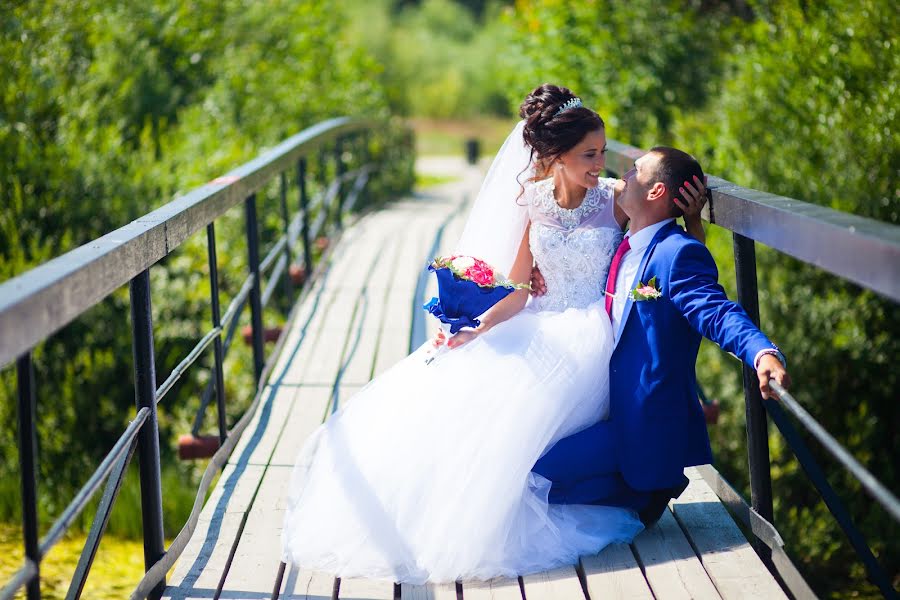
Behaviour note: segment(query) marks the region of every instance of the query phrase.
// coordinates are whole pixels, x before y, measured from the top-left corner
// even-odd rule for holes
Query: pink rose
[[[493,284],[494,280],[493,270],[482,261],[476,259],[476,264],[472,266],[465,271],[465,277],[480,285],[485,286]]]

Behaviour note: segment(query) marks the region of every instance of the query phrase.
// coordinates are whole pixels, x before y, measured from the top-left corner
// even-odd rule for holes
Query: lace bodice
[[[529,186],[526,196],[529,200],[530,234],[530,250],[546,281],[547,293],[531,301],[535,309],[561,311],[571,307],[584,308],[602,298],[611,259],[623,235],[614,218],[613,193],[614,179],[601,179],[597,188],[589,189],[581,205],[574,209],[564,209],[555,201],[553,179],[549,178]]]

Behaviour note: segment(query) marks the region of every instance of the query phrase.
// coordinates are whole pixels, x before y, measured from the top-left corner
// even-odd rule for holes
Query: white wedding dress
[[[302,451],[294,468],[283,532],[284,561],[346,577],[387,578],[398,582],[423,583],[522,575],[576,563],[580,555],[595,553],[611,542],[630,541],[642,527],[634,511],[611,507],[547,504],[550,482],[530,470],[540,456],[556,441],[606,417],[608,410],[608,364],[614,341],[602,291],[611,258],[622,236],[613,216],[613,179],[601,179],[599,187],[589,190],[581,206],[569,211],[555,204],[551,179],[526,186],[531,250],[546,280],[548,294],[533,300],[521,312],[462,347],[447,352],[429,366],[423,362],[429,342],[370,383],[314,433]]]

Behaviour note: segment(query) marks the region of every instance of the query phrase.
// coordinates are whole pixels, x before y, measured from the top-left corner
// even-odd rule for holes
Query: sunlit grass
[[[118,599],[128,597],[144,574],[140,489],[136,469],[133,464],[125,479],[112,511],[106,533],[102,538],[90,575],[81,597],[93,599]],[[91,520],[96,510],[96,498],[75,522],[70,533],[55,545],[41,562],[41,581],[42,599],[64,599],[84,545]],[[186,521],[195,498],[199,477],[190,473],[205,468],[205,460],[195,463],[178,463],[167,465],[162,471],[164,528],[167,538],[173,538]],[[23,565],[22,527],[16,522],[0,522],[0,587]],[[8,493],[0,497],[8,502],[19,502],[17,482],[5,482]],[[51,522],[50,517],[41,511],[42,535]],[[215,479],[207,495],[216,487]],[[24,598],[24,592],[15,597]],[[166,548],[172,540],[167,539]]]
[[[142,541],[104,535],[81,597],[100,600],[125,598],[131,593],[143,575],[144,570]],[[55,545],[41,563],[41,584],[42,598],[50,600],[62,600],[65,596],[84,544],[87,535],[77,534],[65,538]],[[6,582],[23,564],[23,552],[20,527],[10,524],[0,524],[0,582]],[[24,592],[20,592],[15,598],[25,598]]]
[[[417,189],[421,189],[440,185],[456,181],[459,177],[421,173],[416,172],[415,186]]]
[[[493,117],[479,117],[479,118],[460,120],[442,120],[422,118],[412,118],[409,122],[415,133],[417,156],[442,155],[464,156],[465,152],[465,142],[469,139],[477,139],[480,144],[480,156],[493,156],[515,125],[516,120]]]

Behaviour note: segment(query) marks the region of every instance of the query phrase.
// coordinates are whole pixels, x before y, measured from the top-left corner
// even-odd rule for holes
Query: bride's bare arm
[[[706,201],[706,178],[701,182],[695,175],[692,182],[684,182],[683,186],[678,189],[682,197],[680,199],[676,193],[674,200],[676,204],[684,213],[685,226],[688,234],[705,244],[706,237],[700,215],[702,209]]]
[[[525,306],[529,293],[527,289],[517,289],[496,304],[481,317],[481,325],[476,329],[465,329],[450,338],[448,342],[448,347],[455,348],[469,341],[519,312]],[[533,258],[529,244],[529,226],[526,226],[525,232],[512,268],[509,274],[509,279],[516,283],[530,283]]]

